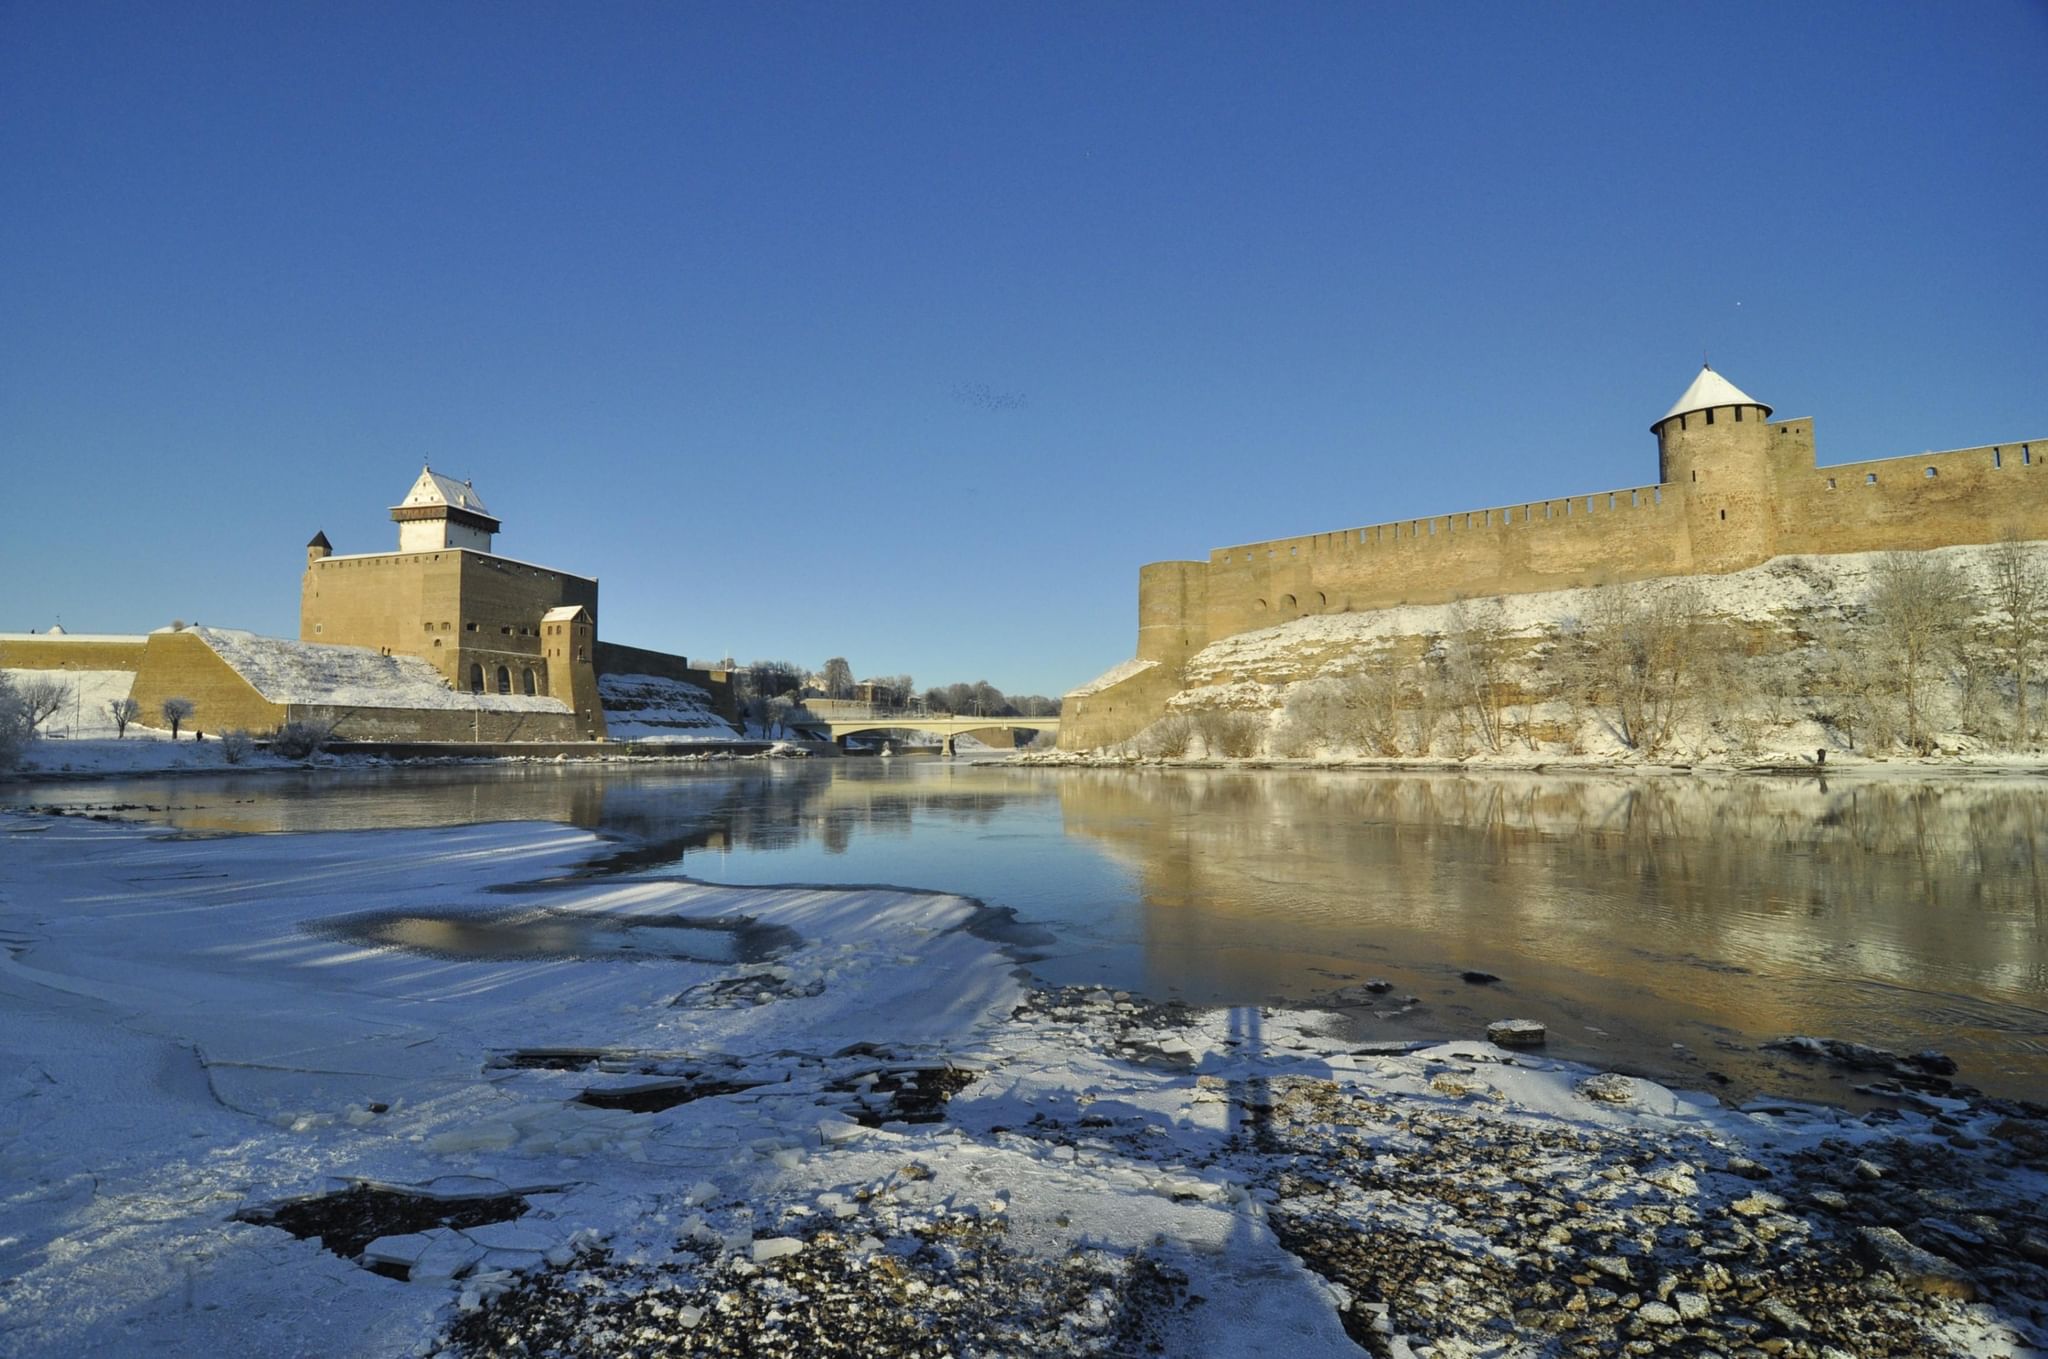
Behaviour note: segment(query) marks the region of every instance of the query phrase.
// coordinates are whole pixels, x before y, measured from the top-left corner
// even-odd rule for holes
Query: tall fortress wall
[[[1140,568],[1137,658],[1157,665],[1112,685],[1077,692],[1063,709],[1061,746],[1086,749],[1126,739],[1158,717],[1178,684],[1169,679],[1194,652],[1221,638],[1282,624],[1296,617],[1747,569],[1779,555],[1921,549],[1995,541],[2011,529],[2030,539],[2048,538],[2048,438],[1819,467],[1811,418],[1783,420],[1710,369],[1704,369],[1652,430],[1659,444],[1658,481],[1629,488],[1493,507],[1215,549],[1204,561],[1160,561]]]

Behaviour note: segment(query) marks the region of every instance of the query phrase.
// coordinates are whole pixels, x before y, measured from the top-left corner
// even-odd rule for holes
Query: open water
[[[1908,1053],[1936,1047],[1960,1063],[1959,1080],[1994,1094],[2048,1099],[2048,783],[2018,779],[1837,780],[1578,775],[1040,769],[911,758],[644,765],[566,764],[134,779],[13,789],[4,801],[141,819],[195,832],[286,832],[544,819],[587,827],[618,840],[593,871],[677,874],[722,883],[880,884],[957,891],[1009,909],[1054,935],[1029,964],[1040,978],[1216,1004],[1316,1001],[1374,978],[1393,983],[1384,997],[1351,992],[1331,1021],[1366,1040],[1478,1036],[1490,1019],[1526,1016],[1549,1025],[1551,1053],[1747,1098],[1759,1092],[1862,1104],[1870,1074],[1845,1074],[1763,1046],[1793,1035],[1841,1038]]]

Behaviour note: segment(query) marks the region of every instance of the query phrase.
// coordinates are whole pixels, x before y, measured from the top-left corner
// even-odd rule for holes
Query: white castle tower
[[[406,553],[461,549],[491,553],[493,535],[502,527],[499,520],[490,515],[470,484],[437,474],[426,465],[400,504],[390,509],[391,518],[399,524],[399,552]]]

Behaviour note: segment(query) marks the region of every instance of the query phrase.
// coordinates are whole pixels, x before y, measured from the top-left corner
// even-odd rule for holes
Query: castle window
[[[478,624],[474,622],[464,622],[465,630],[469,632],[476,632],[478,629]]]
[[[497,692],[501,694],[508,694],[512,691],[509,671],[507,667],[500,665],[496,671]]]
[[[1741,422],[1744,418],[1743,413],[1743,407],[1739,405],[1734,408],[1734,417],[1737,422]]]
[[[1875,485],[1879,479],[1876,472],[1866,473],[1865,483]]]
[[[1280,606],[1283,611],[1293,611],[1297,605],[1296,599],[1291,593],[1280,597]]]
[[[2002,468],[2002,458],[2001,449],[1993,448],[1993,466],[1995,470]]]
[[[1707,424],[1711,425],[1715,423],[1715,410],[1712,408],[1708,408],[1705,413]]]
[[[1925,468],[1925,477],[1932,480],[1938,476],[1938,469],[1932,466]]]
[[[535,672],[530,668],[523,668],[522,677],[523,692],[526,696],[534,696],[536,692]]]
[[[1255,600],[1255,608],[1259,611],[1265,611],[1268,607],[1267,601],[1263,598],[1259,598]]]
[[[1725,509],[1719,510],[1719,519],[1724,522],[1727,518]]]
[[[316,623],[314,626],[314,630],[317,636],[323,632],[324,625],[320,623]]]
[[[1328,603],[1326,594],[1319,591],[1316,595],[1316,604],[1318,608],[1326,608]]]
[[[441,639],[437,637],[433,641],[433,646],[436,648],[440,648],[443,644]]]
[[[2022,450],[2022,465],[2031,465],[2031,452],[2030,445],[2023,445]]]
[[[1836,479],[1832,477],[1826,478],[1826,489],[1831,491],[1837,489],[1836,484]]]
[[[424,624],[424,630],[430,633],[434,631],[434,625],[431,621]]]
[[[472,693],[481,694],[484,690],[484,678],[482,668],[480,664],[473,663],[470,668],[470,688]]]
[[[1690,479],[1695,483],[1698,479],[1697,470],[1693,470],[1690,475]]]

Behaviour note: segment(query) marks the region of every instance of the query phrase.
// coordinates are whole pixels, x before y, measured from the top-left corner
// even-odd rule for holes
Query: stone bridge
[[[793,712],[785,722],[794,730],[825,736],[839,744],[850,736],[895,730],[924,732],[941,737],[941,754],[952,755],[956,736],[981,732],[1028,730],[1058,732],[1059,717],[997,717],[978,715],[928,714],[877,708],[850,712],[851,704],[834,704],[828,713]]]

